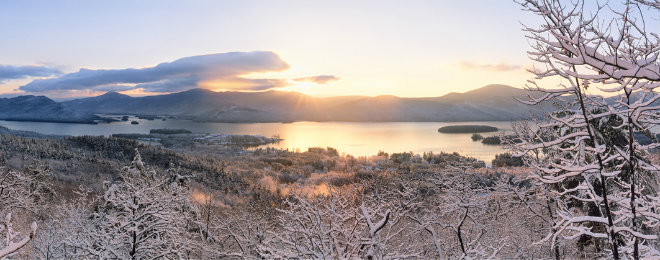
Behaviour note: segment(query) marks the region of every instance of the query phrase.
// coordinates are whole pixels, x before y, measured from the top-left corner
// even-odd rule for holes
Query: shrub
[[[328,154],[332,156],[338,156],[339,154],[337,150],[337,149],[331,147],[327,147]]]
[[[523,166],[523,162],[521,158],[519,157],[515,157],[510,153],[505,153],[501,154],[497,154],[494,160],[492,160],[492,165],[496,167],[504,167],[508,166],[512,167]]]
[[[291,166],[293,165],[293,161],[289,159],[285,158],[279,158],[275,157],[277,158],[262,158],[261,160],[267,163],[278,163],[285,166]]]
[[[483,139],[482,142],[483,144],[494,145],[499,145],[501,144],[501,140],[499,136],[491,136]]]
[[[390,158],[393,162],[398,163],[409,162],[412,158],[413,154],[412,152],[408,153],[404,153],[393,153],[390,157]]]

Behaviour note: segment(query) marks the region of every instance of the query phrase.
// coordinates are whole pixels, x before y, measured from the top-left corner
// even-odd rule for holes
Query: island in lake
[[[482,125],[451,125],[449,126],[445,126],[438,129],[438,132],[443,133],[476,133],[497,132],[498,128],[490,126]]]

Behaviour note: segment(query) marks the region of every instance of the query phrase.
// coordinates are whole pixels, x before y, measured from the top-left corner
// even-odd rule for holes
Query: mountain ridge
[[[227,122],[277,122],[300,121],[374,121],[378,122],[395,121],[402,122],[411,121],[495,121],[516,120],[528,118],[533,109],[517,101],[515,97],[524,97],[526,90],[514,88],[509,86],[493,84],[464,93],[451,93],[443,96],[414,98],[385,95],[375,97],[357,96],[315,97],[296,92],[273,91],[259,92],[216,92],[204,89],[195,89],[169,94],[139,97],[134,97],[114,92],[109,92],[99,96],[60,102],[69,109],[87,113],[104,114],[131,114],[172,116],[200,121]]]
[[[17,121],[51,122],[74,123],[93,123],[104,120],[100,117],[91,113],[82,112],[71,109],[60,103],[56,102],[49,98],[44,96],[25,95],[9,98],[0,98],[0,120]]]

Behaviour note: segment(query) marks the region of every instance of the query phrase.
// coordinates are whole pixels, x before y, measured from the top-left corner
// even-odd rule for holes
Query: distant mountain
[[[401,98],[392,96],[366,97],[337,107],[338,114],[349,114],[359,118],[373,118],[373,121],[499,121],[516,120],[530,117],[531,107],[518,102],[515,98],[524,98],[528,91],[503,85],[490,85],[482,88],[464,93],[451,93],[444,96],[431,98]]]
[[[527,91],[503,85],[490,85],[482,88],[464,93],[451,93],[441,97],[421,98],[402,98],[394,96],[379,96],[375,97],[355,96],[329,97],[314,97],[294,92],[269,91],[265,92],[217,92],[201,89],[196,89],[172,94],[140,97],[132,97],[114,92],[110,92],[100,96],[68,101],[61,103],[72,110],[90,113],[154,115],[166,115],[202,121],[233,122],[324,121],[499,121],[529,118],[533,108],[520,103],[515,99],[525,97]]]
[[[82,123],[93,123],[97,120],[101,120],[102,118],[91,113],[76,111],[66,107],[62,104],[43,96],[37,96],[28,95],[11,98],[0,98],[0,120],[21,121],[61,122]]]

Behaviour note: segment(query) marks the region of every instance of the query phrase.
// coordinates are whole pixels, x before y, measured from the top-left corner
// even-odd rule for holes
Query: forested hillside
[[[3,177],[14,181],[3,190],[2,196],[28,190],[23,197],[7,200],[0,210],[3,214],[12,213],[13,230],[22,232],[13,242],[30,235],[28,224],[34,222],[38,230],[29,244],[23,247],[18,256],[32,258],[87,258],[138,258],[159,256],[195,258],[224,257],[281,257],[342,258],[378,256],[383,257],[459,257],[464,254],[479,257],[493,255],[505,257],[548,257],[547,249],[529,243],[543,237],[538,231],[549,227],[543,219],[544,200],[533,197],[540,191],[510,169],[485,169],[483,163],[454,154],[381,154],[366,158],[339,155],[337,150],[320,148],[302,152],[207,145],[169,149],[144,145],[133,140],[99,137],[35,138],[1,134]],[[310,234],[320,234],[312,240],[303,238]],[[139,215],[130,208],[140,209]]]

